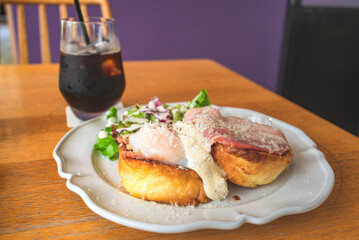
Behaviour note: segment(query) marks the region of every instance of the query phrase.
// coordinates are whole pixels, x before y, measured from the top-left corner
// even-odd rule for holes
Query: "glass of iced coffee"
[[[92,17],[79,22],[76,18],[68,18],[61,21],[60,61],[59,84],[60,91],[76,116],[82,120],[86,120],[100,115],[110,108],[118,103],[125,89],[125,79],[119,41],[117,33],[114,19]]]

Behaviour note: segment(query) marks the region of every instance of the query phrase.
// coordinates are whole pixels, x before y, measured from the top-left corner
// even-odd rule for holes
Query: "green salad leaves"
[[[187,110],[191,108],[195,108],[209,106],[210,104],[210,100],[206,90],[204,89],[201,90],[201,91],[192,101],[188,102],[187,106],[186,106],[179,104],[167,107],[170,109],[172,117],[174,123],[178,121],[182,121]]]
[[[116,124],[118,121],[117,113],[117,109],[115,107],[111,107],[106,117],[107,120],[109,124],[106,125],[105,130],[102,129],[101,131],[97,136],[97,143],[93,146],[94,150],[97,150],[101,152],[103,156],[108,156],[110,160],[116,160],[118,157],[118,151],[119,153],[118,146],[119,144],[117,143],[111,133],[111,126],[112,124]],[[103,131],[107,131],[107,134],[103,134]],[[103,136],[99,137],[101,132]]]
[[[97,134],[97,143],[93,146],[94,150],[97,150],[101,152],[103,156],[108,156],[110,160],[114,160],[118,159],[118,151],[119,153],[118,145],[119,145],[112,136],[112,135],[109,134],[106,138],[99,138]]]
[[[206,90],[204,89],[202,89],[200,93],[189,103],[187,107],[188,109],[193,108],[203,107],[211,105],[210,104],[210,100]]]
[[[118,149],[119,143],[117,143],[115,139],[117,136],[121,136],[133,133],[137,131],[146,123],[174,123],[178,121],[182,121],[187,110],[191,108],[205,107],[210,105],[210,100],[206,90],[202,89],[200,93],[191,101],[187,103],[187,105],[180,104],[170,105],[161,103],[157,97],[153,97],[148,104],[143,106],[135,105],[132,109],[125,111],[119,119],[117,114],[117,110],[114,106],[110,109],[106,117],[107,121],[106,127],[97,134],[97,143],[93,146],[94,150],[100,151],[102,155],[107,156],[110,160],[114,160],[118,159]],[[115,134],[112,134],[113,130]]]

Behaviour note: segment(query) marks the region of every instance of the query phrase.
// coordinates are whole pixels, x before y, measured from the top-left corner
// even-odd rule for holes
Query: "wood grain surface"
[[[56,163],[52,156],[52,152],[57,143],[69,129],[66,125],[65,107],[66,103],[58,89],[58,65],[44,65],[0,66],[0,239],[302,239],[306,238],[321,239],[359,239],[359,138],[351,134],[291,102],[267,90],[211,60],[125,62],[125,71],[127,86],[122,101],[126,107],[137,103],[145,103],[153,96],[158,96],[163,102],[186,101],[190,99],[203,88],[208,90],[212,104],[245,108],[264,113],[300,128],[314,141],[325,155],[335,174],[335,185],[328,199],[320,206],[310,212],[282,217],[270,223],[263,225],[245,224],[236,230],[203,230],[179,234],[159,234],[137,230],[119,225],[102,218],[94,213],[87,207],[79,196],[66,188],[65,181],[58,175]]]

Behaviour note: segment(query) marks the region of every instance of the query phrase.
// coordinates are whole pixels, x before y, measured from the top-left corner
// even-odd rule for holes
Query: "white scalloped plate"
[[[242,117],[265,123],[271,122],[275,127],[282,129],[294,152],[294,156],[290,165],[273,183],[253,189],[245,188],[229,184],[230,193],[224,201],[207,203],[199,206],[182,207],[145,201],[128,195],[121,186],[121,179],[118,173],[117,161],[110,161],[91,149],[96,141],[96,135],[106,124],[105,117],[96,118],[86,122],[72,129],[63,137],[54,150],[53,155],[57,163],[59,176],[67,179],[66,184],[68,188],[81,196],[87,206],[97,214],[109,220],[125,226],[148,231],[164,233],[176,233],[202,229],[233,229],[239,227],[244,223],[263,224],[267,223],[285,215],[307,212],[317,207],[327,199],[334,185],[334,173],[324,156],[316,147],[315,143],[310,139],[299,129],[291,125],[250,110],[226,107],[219,107],[222,115]],[[121,109],[118,114],[122,114],[125,109]],[[241,200],[235,200],[237,195]]]

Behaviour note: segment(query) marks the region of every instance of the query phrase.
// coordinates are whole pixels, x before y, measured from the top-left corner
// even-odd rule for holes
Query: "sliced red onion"
[[[137,130],[143,126],[143,124],[133,124],[129,127],[125,128],[117,129],[117,132],[120,134],[126,131],[133,131]]]
[[[173,120],[171,119],[170,110],[164,107],[161,102],[157,97],[153,97],[145,107],[141,108],[140,108],[137,106],[138,111],[146,113],[150,115],[152,115],[160,122],[167,122]]]
[[[162,102],[158,99],[159,98],[155,96],[153,97],[152,97],[148,105],[153,102],[155,106],[155,107],[162,106]]]
[[[137,103],[135,106],[138,112],[143,112],[150,115],[154,116],[160,123],[168,123],[172,122],[172,118],[170,112],[170,110],[164,107],[161,102],[157,97],[153,97],[146,106],[142,107],[140,107]],[[125,118],[122,115],[122,121],[127,122],[125,121],[137,122],[126,128],[117,129],[118,134],[120,134],[126,131],[135,131],[141,128],[146,121],[140,121],[140,119],[135,117],[129,117],[132,115],[136,115],[136,113],[133,113],[130,115]]]

